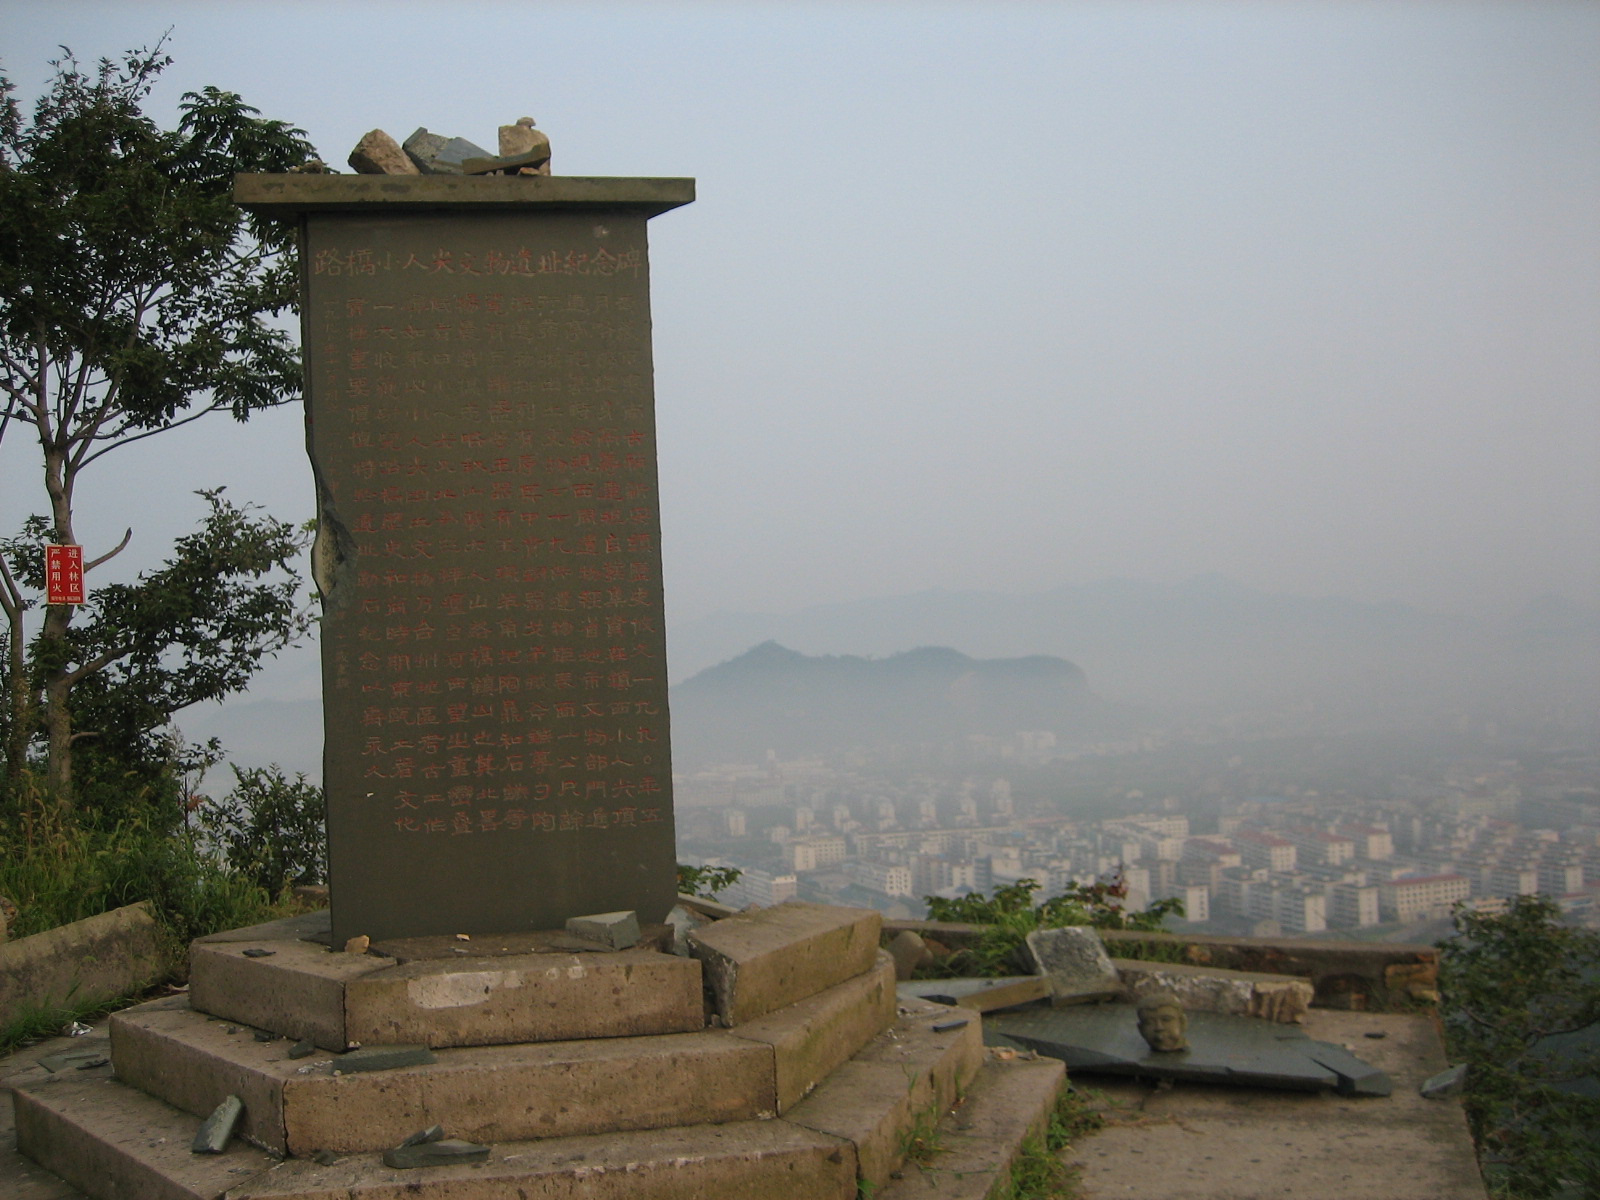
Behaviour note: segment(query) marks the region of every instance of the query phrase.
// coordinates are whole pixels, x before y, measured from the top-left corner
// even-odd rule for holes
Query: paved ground
[[[1313,1009],[1307,1029],[1312,1037],[1343,1044],[1389,1073],[1397,1085],[1391,1098],[1357,1100],[1322,1094],[1275,1093],[1251,1089],[1178,1085],[1170,1088],[1078,1077],[1077,1085],[1097,1089],[1108,1128],[1081,1140],[1066,1156],[1080,1167],[1082,1200],[1374,1200],[1485,1200],[1459,1101],[1425,1101],[1416,1093],[1419,1082],[1447,1065],[1431,1017],[1343,1013]],[[82,1048],[81,1039],[54,1039],[0,1060],[0,1200],[84,1200],[82,1194],[16,1154],[9,1092],[3,1090],[10,1078],[42,1072],[35,1060],[56,1050]],[[90,1036],[105,1037],[103,1021]]]
[[[1396,1088],[1388,1098],[1349,1099],[1336,1096],[1182,1084],[1168,1087],[1075,1075],[1074,1084],[1098,1090],[1108,1127],[1081,1140],[1066,1156],[1080,1167],[1082,1200],[1136,1197],[1149,1200],[1486,1200],[1459,1100],[1428,1101],[1418,1095],[1419,1082],[1447,1066],[1432,1017],[1311,1010],[1306,1030],[1314,1038],[1344,1045],[1391,1076]]]

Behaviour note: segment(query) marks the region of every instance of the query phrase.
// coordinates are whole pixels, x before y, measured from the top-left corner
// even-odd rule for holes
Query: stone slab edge
[[[159,929],[145,901],[0,945],[0,1024],[10,1023],[26,1010],[111,999],[142,990],[166,973],[160,952]]]
[[[1168,991],[1177,995],[1186,1008],[1232,1015],[1252,1016],[1280,1023],[1303,1023],[1314,996],[1312,981],[1301,977],[1186,964],[1112,958],[1113,963],[1133,1002],[1156,991]]]
[[[248,210],[271,216],[290,216],[305,212],[363,210],[405,211],[469,208],[477,210],[556,209],[618,209],[652,216],[695,200],[695,180],[688,178],[652,178],[548,176],[517,176],[241,174],[234,176],[233,201]]]

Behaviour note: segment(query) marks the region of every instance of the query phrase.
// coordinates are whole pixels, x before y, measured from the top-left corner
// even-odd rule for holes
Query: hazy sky
[[[1169,582],[1212,570],[1260,588],[1476,610],[1550,591],[1600,602],[1600,4],[1507,3],[545,4],[0,2],[0,56],[25,101],[39,93],[59,43],[86,60],[169,37],[174,58],[150,110],[170,121],[181,92],[213,83],[304,129],[333,165],[373,126],[403,138],[420,125],[494,148],[496,126],[530,113],[552,137],[558,174],[694,176],[700,200],[651,222],[668,614],[691,619],[722,608],[775,610],[935,587],[1022,592],[1122,575]],[[153,560],[201,511],[190,490],[219,483],[298,522],[313,511],[297,410],[234,428],[220,422],[109,460],[82,496],[79,527],[93,555],[134,522],[128,566]],[[33,449],[15,437],[0,452],[0,509],[7,532],[42,505]]]

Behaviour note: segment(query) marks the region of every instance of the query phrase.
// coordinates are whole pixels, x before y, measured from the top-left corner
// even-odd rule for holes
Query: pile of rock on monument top
[[[498,127],[498,156],[463,138],[446,138],[419,127],[402,145],[382,129],[374,129],[361,138],[347,160],[357,173],[399,175],[447,174],[452,175],[550,175],[550,139],[535,127],[532,117],[521,117],[516,123]]]

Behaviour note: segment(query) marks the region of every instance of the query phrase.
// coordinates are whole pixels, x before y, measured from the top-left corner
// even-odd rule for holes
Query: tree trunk
[[[72,605],[48,605],[40,637],[40,657],[46,665],[43,682],[45,723],[47,739],[47,788],[55,802],[67,810],[73,807],[72,780],[72,743],[73,725],[70,704],[70,669],[66,638],[75,611]],[[73,531],[72,492],[75,474],[64,447],[47,442],[44,447],[45,469],[45,486],[51,502],[55,539],[64,544],[76,544]]]

